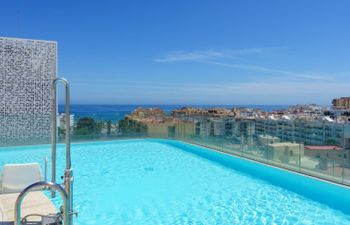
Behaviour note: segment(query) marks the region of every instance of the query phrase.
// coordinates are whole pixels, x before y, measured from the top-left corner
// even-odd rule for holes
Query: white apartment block
[[[196,120],[196,134],[203,136],[227,136],[238,137],[242,136],[267,135],[278,138],[282,141],[285,141],[303,143],[306,145],[336,145],[348,148],[350,148],[350,123],[338,123],[325,120],[321,121],[321,120],[308,121],[296,119],[290,119],[286,118],[282,119],[267,118],[244,119],[228,118],[204,118]]]

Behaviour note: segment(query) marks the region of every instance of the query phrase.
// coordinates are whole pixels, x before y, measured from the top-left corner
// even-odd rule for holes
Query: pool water
[[[199,224],[203,225],[220,224],[315,224],[319,225],[326,224],[350,224],[350,216],[346,210],[342,210],[342,203],[337,207],[332,207],[332,201],[329,205],[323,201],[319,201],[307,194],[299,193],[248,172],[222,162],[198,155],[196,151],[212,151],[207,149],[173,141],[157,140],[129,140],[119,141],[72,144],[71,150],[75,178],[74,187],[74,206],[79,215],[75,220],[75,224],[84,225],[95,224],[102,225],[152,225],[161,224],[168,225]],[[42,162],[46,155],[50,158],[50,146],[33,146],[29,147],[0,148],[0,169],[4,163]],[[63,174],[65,163],[64,159],[65,155],[63,144],[58,146],[57,178]],[[259,168],[247,161],[254,168]]]

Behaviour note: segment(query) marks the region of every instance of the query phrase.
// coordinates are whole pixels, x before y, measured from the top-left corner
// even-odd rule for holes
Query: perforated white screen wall
[[[57,42],[52,42],[24,39],[4,38],[0,37],[0,135],[0,146],[42,143],[50,142],[51,132],[52,100],[52,93],[51,84],[54,77],[56,77],[57,65]]]

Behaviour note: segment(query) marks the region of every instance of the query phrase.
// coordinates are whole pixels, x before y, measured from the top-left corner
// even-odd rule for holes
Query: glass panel
[[[250,119],[234,118],[225,116],[217,117],[190,115],[173,116],[170,112],[166,114],[156,109],[139,109],[132,112],[124,112],[122,116],[119,112],[99,113],[88,114],[86,113],[70,115],[72,142],[148,138],[154,138],[175,139],[201,145],[231,154],[245,157],[279,167],[301,172],[314,176],[346,184],[350,183],[350,138],[350,129],[348,124],[292,120],[282,119],[275,120],[266,118],[262,119],[258,118]],[[65,142],[65,115],[60,113],[58,121],[58,142]],[[35,142],[33,139],[30,143]]]
[[[324,155],[328,153],[322,153],[321,155],[303,157],[302,162],[301,171],[310,175],[322,178],[329,180],[333,180],[338,182],[342,182],[343,171],[342,164],[338,162],[338,161],[331,157],[326,157],[328,156]]]
[[[343,180],[344,184],[349,185],[350,185],[350,168],[348,167],[343,168],[344,171],[343,172]]]

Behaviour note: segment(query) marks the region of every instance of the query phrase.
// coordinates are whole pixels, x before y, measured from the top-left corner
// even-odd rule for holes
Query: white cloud
[[[161,63],[180,62],[193,62],[216,65],[217,66],[230,68],[244,70],[248,70],[258,72],[267,73],[272,76],[280,75],[291,78],[298,79],[302,81],[308,80],[313,81],[335,81],[335,76],[331,74],[323,74],[312,72],[297,72],[280,69],[278,69],[262,66],[251,65],[235,63],[228,63],[228,59],[232,60],[236,60],[242,58],[246,58],[253,55],[262,54],[273,51],[281,49],[285,49],[285,47],[272,47],[268,48],[253,48],[230,50],[225,50],[221,51],[215,50],[204,50],[188,52],[180,51],[173,52],[168,54],[164,57],[156,59],[155,62]]]
[[[232,68],[239,69],[250,70],[262,72],[266,73],[279,74],[291,77],[310,80],[325,81],[333,81],[336,79],[331,75],[312,73],[300,73],[283,70],[264,67],[252,65],[248,65],[236,64],[225,63],[210,61],[205,61],[204,63],[212,64],[214,65]]]
[[[250,54],[258,54],[274,49],[278,49],[276,48],[245,48],[247,49],[225,50],[203,50],[184,52],[186,51],[175,51],[168,54],[163,57],[156,59],[155,58],[155,62],[162,63],[174,62],[185,61],[197,61],[210,59],[227,58],[235,58]]]
[[[325,74],[310,72],[298,72],[261,66],[237,63],[237,59],[263,53],[274,49],[262,48],[253,48],[251,49],[229,50],[222,51],[210,50],[187,52],[180,51],[171,53],[162,58],[157,59],[156,62],[160,63],[177,62],[183,62],[188,61],[235,69],[240,71],[245,70],[254,74],[254,81],[240,80],[235,76],[224,82],[201,83],[197,82],[177,82],[153,80],[137,81],[139,80],[120,80],[120,77],[113,79],[79,80],[71,80],[76,87],[77,91],[81,95],[76,98],[86,98],[87,95],[91,101],[103,101],[107,103],[112,103],[139,104],[146,103],[150,104],[154,103],[163,104],[286,104],[309,103],[330,104],[333,97],[348,95],[348,89],[350,85],[349,75],[350,71],[339,73]],[[100,86],[98,89],[94,88],[94,84]],[[108,89],[108,95],[105,94]]]
[[[75,84],[77,91],[85,96],[89,95],[93,99],[103,99],[103,101],[113,103],[128,103],[132,102],[133,104],[148,103],[171,104],[286,104],[309,103],[330,104],[333,97],[345,96],[348,92],[349,82],[316,82],[312,83],[292,82],[277,82],[273,83],[265,82],[249,82],[233,83],[215,84],[193,83],[155,82],[122,81],[114,82],[101,80],[99,86],[104,87],[98,89],[90,88],[91,83],[80,83]],[[108,90],[108,95],[105,94],[105,90]]]
[[[195,61],[205,59],[209,59],[223,56],[223,52],[208,50],[204,51],[200,51],[188,52],[179,51],[173,52],[162,58],[155,59],[156,62],[163,63],[169,62],[186,61]]]
[[[173,84],[136,84],[115,83],[113,84],[108,83],[99,85],[103,88],[96,89],[86,84],[75,85],[75,92],[72,96],[72,102],[82,103],[87,98],[89,103],[94,102],[110,104],[190,104],[198,105],[203,104],[238,104],[277,105],[318,103],[319,104],[330,105],[333,98],[347,95],[350,83],[320,83],[308,84],[297,82],[267,83],[250,82],[244,83],[215,85],[197,84],[189,84],[183,85],[179,83]],[[105,93],[108,89],[108,94]]]

